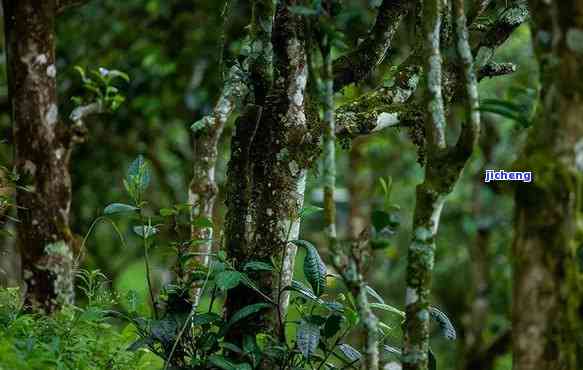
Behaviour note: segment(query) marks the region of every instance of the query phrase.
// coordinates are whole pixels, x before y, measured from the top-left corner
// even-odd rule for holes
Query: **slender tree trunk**
[[[252,16],[249,36],[251,52],[243,64],[242,68],[236,64],[231,68],[225,81],[222,93],[211,115],[205,117],[198,123],[193,143],[195,160],[193,166],[193,177],[190,185],[189,196],[189,202],[192,206],[191,219],[204,218],[211,219],[218,191],[215,179],[215,171],[217,160],[218,150],[217,146],[225,125],[230,116],[242,103],[252,90],[256,102],[260,104],[264,101],[265,95],[271,84],[272,51],[271,42],[271,30],[273,22],[274,8],[272,2],[264,0],[253,0],[252,5]],[[192,238],[198,241],[192,249],[200,255],[195,259],[197,266],[193,268],[207,267],[213,243],[213,231],[211,227],[199,226],[195,224],[192,228]],[[194,306],[198,304],[202,292],[201,285],[202,281],[195,282],[192,298]],[[250,145],[251,138],[235,137],[241,142],[237,145]],[[232,184],[230,188],[234,192],[243,187]],[[237,208],[230,213],[232,217],[241,211]],[[241,148],[231,150],[233,154],[238,155]],[[231,219],[226,222],[232,227],[235,220]],[[229,0],[227,0],[223,13],[226,13]],[[237,197],[236,193],[231,193],[231,200]],[[241,166],[236,166],[232,171],[237,172]],[[252,81],[248,86],[247,80]],[[227,205],[239,206],[231,203]]]
[[[583,156],[583,49],[579,36],[583,31],[583,1],[544,1],[529,1],[533,18],[532,32],[534,48],[540,64],[542,101],[523,154],[515,164],[516,169],[532,171],[534,180],[530,183],[520,183],[516,188],[515,235],[513,246],[513,367],[518,370],[567,370],[583,368],[583,350],[580,337],[583,330],[583,276],[580,262],[582,239],[580,218],[581,216]]]
[[[12,109],[16,169],[27,189],[17,188],[16,200],[18,207],[17,242],[22,258],[23,275],[26,286],[26,304],[50,313],[64,303],[71,303],[73,299],[72,252],[73,237],[69,228],[69,214],[71,198],[71,184],[69,172],[70,147],[67,132],[59,120],[56,85],[55,50],[55,31],[56,0],[20,0],[3,2],[4,11],[9,93]]]
[[[456,145],[448,147],[446,143],[445,128],[446,123],[442,81],[442,60],[440,48],[441,22],[443,11],[441,0],[424,1],[423,8],[426,65],[427,109],[425,121],[427,160],[425,167],[425,180],[416,188],[416,201],[414,214],[412,242],[409,247],[408,254],[406,284],[406,316],[404,334],[403,370],[426,370],[428,366],[429,336],[429,299],[437,233],[442,210],[447,196],[452,190],[475,146],[479,135],[480,118],[477,110],[478,106],[477,83],[469,41],[463,0],[455,0],[453,4],[458,53],[462,68],[465,95],[467,99],[466,112],[467,122],[462,125],[461,133]]]
[[[348,189],[350,196],[349,201],[348,236],[350,240],[356,240],[369,223],[370,205],[368,200],[370,192],[371,186],[370,170],[365,160],[364,147],[366,144],[366,139],[356,139],[352,143],[349,155],[349,169],[351,176],[347,179],[348,183]]]
[[[211,115],[205,117],[196,124],[201,126],[195,129],[193,144],[194,153],[193,172],[193,177],[190,184],[189,195],[189,203],[192,207],[191,212],[191,218],[193,222],[191,237],[197,243],[193,244],[192,251],[198,254],[194,259],[198,265],[194,269],[208,266],[210,254],[212,250],[213,240],[213,228],[200,223],[194,222],[198,219],[212,220],[215,201],[218,193],[218,189],[215,178],[215,172],[218,155],[218,144],[225,125],[233,111],[237,108],[248,93],[248,88],[244,81],[244,72],[236,64],[230,70],[222,92]],[[200,285],[196,281],[192,297],[193,305],[198,305],[202,290]]]

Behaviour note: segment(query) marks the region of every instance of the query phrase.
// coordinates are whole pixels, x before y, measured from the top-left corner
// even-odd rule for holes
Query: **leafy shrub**
[[[98,273],[82,273],[83,288],[92,295],[86,307],[67,306],[52,316],[24,312],[20,306],[20,293],[18,289],[12,288],[0,290],[0,370],[50,370],[113,369],[117,370],[132,369],[159,369],[162,362],[146,350],[133,352],[127,351],[128,346],[136,339],[137,335],[131,327],[126,327],[121,330],[110,322],[106,308],[114,302],[113,297],[101,288],[97,290],[86,286],[84,279],[89,276],[94,278]]]

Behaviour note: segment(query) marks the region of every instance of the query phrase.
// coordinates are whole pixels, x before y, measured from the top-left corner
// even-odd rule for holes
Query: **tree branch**
[[[474,52],[476,65],[476,69],[481,69],[491,62],[497,47],[501,46],[510,36],[514,30],[527,21],[529,14],[526,2],[519,0],[514,0],[507,9],[505,9],[502,13],[485,33]]]
[[[409,10],[410,1],[404,0],[383,0],[381,5],[374,25],[365,40],[353,51],[335,60],[333,64],[334,82],[334,90],[338,91],[347,85],[358,82],[367,76],[382,62],[389,51],[392,40],[402,20]]]
[[[80,143],[84,141],[87,134],[87,128],[85,124],[85,120],[90,116],[100,114],[106,112],[106,110],[101,102],[96,102],[85,105],[79,106],[73,110],[69,116],[69,119],[73,122],[73,126],[69,128],[68,133],[69,137],[73,143]]]
[[[517,66],[513,63],[507,62],[509,63],[501,63],[491,62],[482,67],[478,72],[478,82],[485,78],[489,78],[511,74],[517,71]]]
[[[59,15],[70,9],[70,8],[77,7],[89,2],[91,0],[58,0],[57,3],[57,8],[56,12],[58,16]]]
[[[419,47],[399,67],[395,77],[395,83],[389,87],[381,87],[358,98],[354,101],[337,108],[336,114],[337,118],[336,135],[352,138],[356,136],[374,133],[386,127],[407,126],[420,115],[417,105],[405,105],[413,95],[422,76],[422,70],[421,66],[423,62]],[[511,63],[496,63],[492,61],[496,48],[500,47],[509,37],[513,31],[528,19],[528,12],[524,3],[516,0],[482,36],[477,46],[472,49],[472,54],[476,55],[475,68],[478,72],[478,82],[487,77],[493,77],[513,73],[517,67]],[[456,85],[455,81],[450,81],[447,85]],[[445,99],[449,101],[452,97],[446,94]],[[457,75],[452,75],[449,79],[457,79]],[[409,122],[402,122],[403,118]]]

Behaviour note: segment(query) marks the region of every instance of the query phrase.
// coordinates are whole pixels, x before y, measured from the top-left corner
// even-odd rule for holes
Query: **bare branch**
[[[419,80],[422,76],[422,63],[421,54],[418,50],[413,53],[400,65],[395,77],[395,83],[389,87],[381,87],[369,93],[358,98],[353,102],[342,106],[337,109],[337,120],[336,133],[343,136],[352,137],[369,134],[390,126],[408,126],[407,122],[401,122],[403,117],[408,119],[417,117],[418,111],[416,107],[409,105],[405,110],[403,104],[407,102],[417,89]],[[475,64],[479,81],[486,77],[493,77],[513,73],[517,68],[511,63],[503,63],[499,64],[492,61],[495,50],[505,42],[513,31],[528,18],[528,13],[524,4],[516,0],[483,35],[478,44],[472,51],[474,55],[478,54],[478,58],[482,55],[482,61],[476,60]],[[448,81],[448,85],[454,86],[458,83],[452,80],[459,78],[456,73],[446,77],[453,81]],[[450,91],[446,90],[446,100],[451,100]],[[403,116],[406,111],[407,115]],[[393,115],[397,112],[397,116]]]
[[[84,121],[88,116],[96,114],[104,113],[105,111],[103,105],[99,102],[96,102],[80,106],[74,109],[70,114],[69,119],[77,126],[84,126]]]
[[[67,128],[65,134],[68,139],[73,143],[81,143],[85,141],[88,131],[84,121],[90,116],[100,114],[106,112],[106,110],[101,102],[95,102],[89,104],[80,106],[74,109],[69,116],[69,118],[73,123],[73,125]]]
[[[521,0],[514,0],[510,5],[496,20],[482,38],[477,47],[473,50],[477,69],[480,69],[490,63],[494,55],[496,48],[503,44],[509,38],[513,31],[525,22],[529,16],[528,8],[526,2]]]
[[[458,148],[464,152],[469,157],[477,143],[480,129],[480,121],[479,102],[477,80],[473,59],[469,42],[469,36],[467,26],[467,21],[464,9],[464,0],[454,0],[453,7],[456,26],[457,52],[462,63],[463,69],[463,78],[466,89],[466,113],[468,122],[462,126],[462,133],[458,142]]]
[[[58,16],[71,8],[78,7],[85,4],[89,2],[91,0],[58,0],[57,3],[57,8],[56,12]]]
[[[427,88],[426,96],[427,102],[427,113],[425,126],[427,134],[427,142],[430,149],[445,149],[446,145],[445,136],[445,111],[442,93],[442,58],[440,48],[442,14],[442,3],[439,1],[429,1],[424,5],[425,53],[426,57],[425,70],[426,68]]]
[[[333,65],[334,75],[334,90],[339,92],[344,86],[360,81],[368,75],[382,62],[389,51],[392,40],[402,20],[409,10],[411,2],[406,0],[383,0],[378,12],[375,23],[366,39],[353,51],[335,60]]]
[[[490,62],[478,71],[478,82],[485,78],[489,78],[511,74],[517,71],[517,66],[513,63],[508,62],[506,63],[502,63]]]

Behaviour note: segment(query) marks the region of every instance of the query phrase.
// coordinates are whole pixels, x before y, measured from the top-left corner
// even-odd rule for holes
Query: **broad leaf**
[[[255,304],[243,307],[232,316],[227,324],[220,330],[219,335],[220,337],[224,336],[233,325],[239,321],[245,318],[271,306],[270,304],[264,303]]]
[[[136,186],[136,187],[139,192],[143,192],[148,186],[150,182],[151,178],[151,170],[149,165],[142,155],[139,155],[130,165],[128,169],[127,178],[128,183]]]
[[[352,362],[359,360],[362,356],[360,352],[351,346],[347,344],[343,343],[338,346],[338,350],[349,360]]]
[[[377,303],[385,304],[385,302],[381,295],[374,290],[371,286],[367,285],[366,284],[365,288],[368,294],[374,298],[379,302]]]
[[[317,325],[311,322],[303,320],[300,324],[297,330],[297,334],[296,339],[298,347],[303,356],[308,359],[314,354],[317,348],[320,338],[320,327]]]
[[[326,277],[327,271],[326,266],[322,260],[315,246],[304,240],[297,240],[293,241],[296,245],[306,248],[306,254],[304,260],[304,274],[307,280],[310,284],[316,296],[320,296],[324,293],[326,286]]]
[[[197,217],[191,221],[192,226],[199,228],[213,228],[213,225],[212,220],[206,217],[204,217],[200,216],[202,217]]]
[[[379,309],[396,314],[402,317],[405,317],[405,313],[402,311],[392,306],[386,304],[376,303],[369,303],[370,307],[373,308]]]
[[[299,216],[301,219],[308,216],[318,212],[323,211],[323,208],[311,205],[305,205],[301,210],[299,214]]]
[[[108,215],[122,213],[126,213],[135,212],[139,210],[140,209],[136,207],[131,205],[120,203],[112,203],[105,207],[104,212],[105,215]]]
[[[243,268],[244,271],[250,270],[255,271],[273,271],[274,269],[272,265],[268,263],[259,261],[250,261],[245,264]]]
[[[429,310],[431,318],[436,321],[439,326],[441,332],[444,337],[449,340],[455,340],[457,336],[455,328],[445,313],[434,307],[430,307]]]
[[[215,366],[221,369],[226,370],[237,370],[236,365],[227,360],[224,356],[218,355],[211,355],[209,358],[209,362]]]
[[[209,312],[211,313],[207,313],[197,314],[192,318],[192,324],[193,326],[206,325],[222,320],[221,316],[215,313]]]
[[[234,271],[224,271],[217,274],[215,280],[216,284],[221,290],[225,291],[231,289],[235,287],[240,284],[241,278],[241,273]]]
[[[383,345],[383,349],[390,354],[394,355],[400,360],[402,355],[402,351],[398,348],[391,346],[387,345]]]
[[[322,335],[327,338],[331,338],[332,337],[338,333],[341,327],[342,317],[341,315],[333,314],[327,318],[324,327]]]

